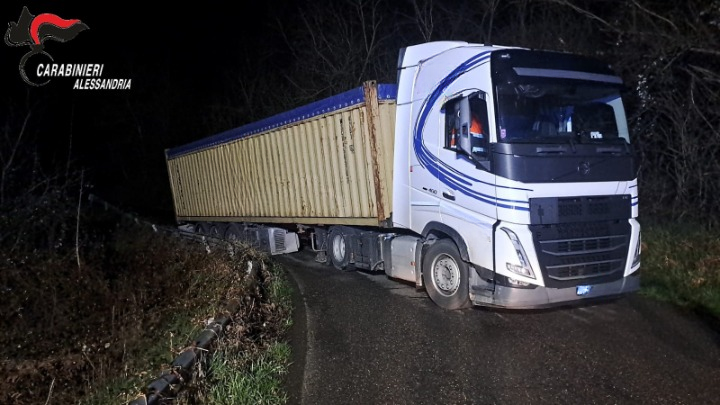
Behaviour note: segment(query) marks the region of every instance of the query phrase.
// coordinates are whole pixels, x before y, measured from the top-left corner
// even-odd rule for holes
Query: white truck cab
[[[392,221],[397,228],[408,228],[423,236],[427,246],[418,285],[424,284],[433,300],[444,307],[453,308],[471,303],[519,308],[544,306],[587,298],[622,294],[639,289],[640,245],[637,176],[620,90],[623,81],[604,63],[579,55],[505,47],[476,45],[463,42],[438,42],[409,47],[401,51],[397,97]],[[435,241],[452,240],[435,248]]]

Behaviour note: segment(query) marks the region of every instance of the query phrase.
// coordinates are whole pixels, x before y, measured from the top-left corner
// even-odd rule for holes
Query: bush
[[[720,233],[707,231],[700,226],[657,225],[653,224],[643,227],[642,284],[644,293],[653,297],[672,302],[691,309],[710,314],[720,320]]]

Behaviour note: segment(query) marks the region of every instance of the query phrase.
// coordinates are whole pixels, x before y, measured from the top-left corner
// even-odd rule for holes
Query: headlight
[[[515,233],[508,228],[502,227],[501,229],[507,234],[515,249],[520,265],[513,263],[507,262],[506,265],[507,270],[513,273],[530,278],[535,279],[535,275],[523,247]]]

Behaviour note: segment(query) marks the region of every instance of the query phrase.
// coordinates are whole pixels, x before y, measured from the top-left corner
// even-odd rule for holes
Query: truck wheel
[[[210,236],[214,238],[221,239],[224,237],[226,225],[222,223],[215,223],[210,225],[209,233],[209,237]]]
[[[204,235],[208,235],[210,231],[210,228],[209,224],[204,222],[200,222],[195,225],[195,233],[197,234]]]
[[[332,227],[328,234],[328,254],[330,255],[330,259],[332,263],[337,269],[345,271],[352,269],[350,263],[349,264],[351,248],[349,241],[349,236],[338,227]]]
[[[422,272],[423,282],[430,297],[437,305],[445,309],[452,310],[470,307],[472,305],[469,296],[468,265],[462,260],[455,244],[447,239],[442,239],[429,246],[422,261]]]
[[[231,243],[238,243],[240,240],[240,232],[239,227],[235,224],[229,224],[225,231],[224,238],[225,240]]]

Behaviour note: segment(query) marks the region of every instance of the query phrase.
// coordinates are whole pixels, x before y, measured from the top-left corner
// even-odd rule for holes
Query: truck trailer
[[[607,63],[577,54],[445,41],[410,46],[400,50],[396,84],[380,84],[370,80],[358,88],[225,132],[165,151],[177,222],[207,235],[249,242],[274,254],[297,252],[301,242],[316,253],[316,260],[343,270],[383,271],[391,278],[413,283],[442,308],[457,309],[475,305],[511,308],[536,308],[618,296],[638,290],[641,246],[638,212],[637,165],[621,97],[622,81]]]

